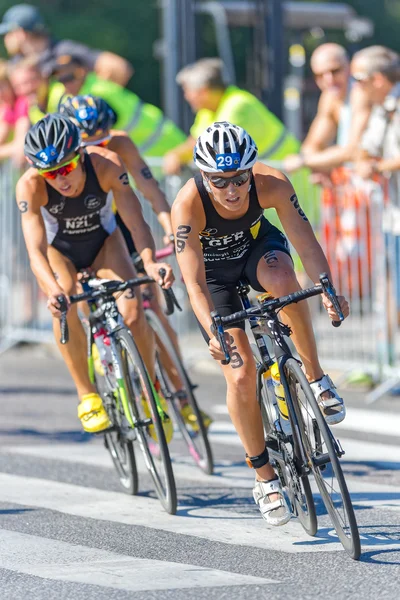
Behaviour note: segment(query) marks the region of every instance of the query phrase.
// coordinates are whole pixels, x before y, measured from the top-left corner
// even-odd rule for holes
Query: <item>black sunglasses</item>
[[[76,77],[74,73],[73,72],[62,75],[62,73],[58,74],[56,72],[55,77],[57,80],[57,81],[63,84],[72,82],[72,81],[76,80]]]
[[[216,176],[206,177],[207,180],[215,187],[219,189],[223,189],[227,188],[232,183],[235,187],[239,187],[246,183],[249,180],[251,171],[247,170],[240,174],[235,176],[224,178]]]

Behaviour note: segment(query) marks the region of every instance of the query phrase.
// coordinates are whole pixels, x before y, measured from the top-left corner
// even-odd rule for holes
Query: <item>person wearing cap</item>
[[[196,115],[194,123],[191,128],[189,136],[184,143],[166,155],[163,166],[165,173],[170,174],[178,173],[183,165],[191,162],[196,139],[205,128],[209,126],[215,121],[229,121],[246,129],[255,141],[259,149],[261,160],[281,160],[286,156],[299,150],[300,144],[279,119],[271,112],[252,94],[233,85],[227,86],[224,79],[223,62],[218,58],[204,58],[183,68],[176,77],[177,83],[182,86],[185,98]]]
[[[57,40],[51,37],[43,18],[38,8],[29,4],[17,4],[7,10],[0,25],[0,35],[4,35],[4,44],[10,57],[39,55],[40,59],[40,65],[44,75],[48,76],[53,60],[58,57],[72,52],[82,60],[89,69],[95,71],[100,78],[113,81],[123,86],[128,82],[133,73],[133,68],[127,60],[111,52],[92,49],[85,45],[71,40]]]
[[[371,109],[371,101],[362,89],[351,87],[350,82],[350,67],[349,58],[344,47],[334,43],[326,43],[316,48],[311,57],[311,67],[317,85],[321,91],[317,112],[299,153],[285,158],[283,167],[286,172],[292,172],[306,166],[316,171],[328,171],[347,162],[352,161],[368,121]]]
[[[139,153],[147,157],[161,157],[184,141],[185,135],[175,123],[165,117],[162,111],[158,107],[144,102],[133,92],[113,82],[100,79],[94,72],[90,72],[80,57],[73,55],[65,55],[57,58],[54,62],[52,69],[52,73],[55,79],[65,87],[65,94],[72,96],[83,96],[87,95],[98,96],[106,101],[118,116],[114,127],[125,131],[138,148]],[[50,96],[49,102],[53,101]]]

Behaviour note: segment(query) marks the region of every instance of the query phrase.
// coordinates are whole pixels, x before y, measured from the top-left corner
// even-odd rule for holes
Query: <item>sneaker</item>
[[[190,426],[195,433],[198,433],[200,429],[197,418],[189,404],[186,404],[180,408],[180,413],[186,425]],[[204,412],[205,411],[200,410],[200,415],[202,419],[205,428],[208,429],[213,421],[211,417]]]
[[[171,419],[168,415],[168,406],[167,402],[160,392],[156,391],[161,406],[166,416],[165,420],[162,421],[165,437],[168,444],[171,441],[173,436],[173,424]],[[146,399],[143,395],[141,399],[143,410],[147,418],[151,418],[151,413]],[[154,441],[158,443],[158,438],[155,429],[154,425],[149,425],[147,428],[148,433]]]
[[[276,479],[268,481],[260,481],[256,480],[253,490],[253,497],[264,519],[269,524],[275,526],[280,526],[286,524],[291,518],[291,513],[283,493],[279,479]],[[278,494],[279,498],[276,500],[270,500],[269,496],[273,494]]]
[[[346,413],[343,399],[336,393],[336,388],[331,379],[328,375],[325,375],[320,379],[310,383],[311,388],[328,425],[332,425],[337,424],[344,420]],[[330,392],[330,398],[322,397],[322,395],[326,391]]]
[[[84,394],[78,407],[78,416],[85,431],[92,433],[100,432],[108,428],[112,425],[107,413],[104,407],[100,396],[96,393]]]

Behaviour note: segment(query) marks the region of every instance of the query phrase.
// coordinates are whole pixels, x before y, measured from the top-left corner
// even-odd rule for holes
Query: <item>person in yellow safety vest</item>
[[[144,102],[133,92],[110,81],[99,79],[94,72],[89,72],[80,59],[66,54],[55,59],[52,69],[53,74],[56,80],[64,85],[66,95],[74,96],[79,95],[91,95],[103,98],[111,107],[117,115],[116,128],[126,131],[139,150],[140,154],[150,157],[162,157],[170,150],[183,142],[186,135],[179,129],[177,125],[167,118],[158,107]]]
[[[177,174],[183,165],[191,162],[196,139],[204,130],[214,122],[227,121],[244,128],[254,140],[259,150],[260,160],[282,160],[285,156],[298,152],[300,145],[299,141],[287,130],[282,122],[256,97],[247,91],[232,85],[228,86],[224,83],[223,62],[217,58],[205,58],[187,66],[178,73],[176,80],[182,86],[185,98],[197,116],[190,131],[190,135],[184,143],[171,151],[165,156],[163,167],[166,174]]]
[[[37,59],[31,58],[27,58],[10,65],[9,70],[9,78],[16,95],[20,97],[24,96],[28,99],[29,108],[28,115],[31,123],[35,124],[48,113],[53,112],[57,112],[59,103],[65,92],[64,86],[58,82],[50,81],[42,75]]]

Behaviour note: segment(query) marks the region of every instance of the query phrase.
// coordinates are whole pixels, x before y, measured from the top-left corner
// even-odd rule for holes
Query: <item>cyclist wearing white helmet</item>
[[[257,161],[258,152],[255,143],[245,130],[228,122],[217,122],[212,125],[198,138],[194,152],[194,161],[201,171],[181,189],[172,208],[172,218],[175,235],[178,261],[186,284],[192,306],[214,360],[222,361],[224,356],[211,328],[210,312],[215,309],[224,316],[242,309],[236,286],[240,279],[246,278],[254,290],[267,291],[277,297],[300,289],[294,270],[286,237],[264,217],[264,209],[275,208],[291,242],[297,251],[311,280],[318,281],[320,273],[330,271],[326,258],[299,203],[293,187],[283,173]],[[256,469],[254,497],[265,519],[272,525],[281,525],[287,522],[290,516],[279,482],[268,460],[259,406],[256,400],[256,375],[255,364],[243,322],[229,330],[228,343],[235,350],[230,365],[221,365],[227,384],[227,404],[231,418],[251,462]],[[308,304],[303,302],[285,307],[285,319],[293,330],[293,339],[324,416],[330,425],[342,421],[345,415],[344,404],[329,376],[325,375],[319,363]],[[322,299],[331,320],[337,316],[327,298]],[[338,297],[345,317],[349,314],[349,306],[344,297]]]

